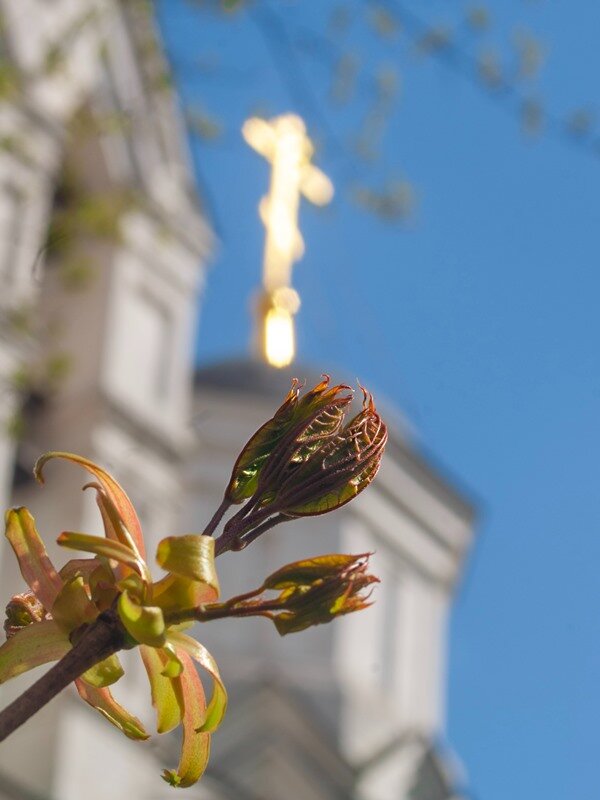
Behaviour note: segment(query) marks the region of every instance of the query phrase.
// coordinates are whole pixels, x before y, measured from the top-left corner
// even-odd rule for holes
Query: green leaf
[[[91,575],[102,563],[96,558],[83,558],[81,559],[73,559],[67,562],[59,571],[59,575],[63,581],[79,576],[83,577],[85,581],[89,581]]]
[[[200,732],[213,732],[221,723],[227,709],[227,693],[221,678],[217,664],[213,657],[203,645],[191,637],[179,632],[169,631],[168,641],[178,649],[183,650],[202,666],[211,676],[213,680],[213,693],[207,708],[205,720],[199,729]]]
[[[26,508],[22,507],[9,510],[6,514],[6,529],[5,534],[11,545],[17,558],[22,576],[38,599],[46,609],[50,609],[56,597],[62,586],[62,582],[47,554],[46,550],[36,528],[34,518]]]
[[[263,583],[263,588],[278,590],[312,584],[316,580],[324,578],[354,564],[360,556],[341,554],[330,554],[290,563],[270,575]]]
[[[178,612],[182,609],[192,609],[206,603],[213,602],[218,598],[213,588],[207,584],[181,577],[170,573],[152,586],[152,602],[163,610],[166,617],[172,612]]]
[[[162,647],[166,641],[166,629],[162,610],[155,606],[145,606],[141,604],[125,589],[119,597],[117,609],[121,620],[128,633],[138,642],[153,647]]]
[[[285,511],[294,516],[319,515],[336,509],[348,503],[368,486],[376,476],[380,466],[381,457],[376,457],[367,464],[362,471],[355,475],[343,486],[339,489],[333,489],[305,503],[290,507]]]
[[[183,711],[183,698],[181,682],[163,674],[169,658],[162,649],[156,649],[140,644],[140,653],[150,682],[152,701],[157,713],[157,733],[164,733],[172,730],[182,721]]]
[[[164,569],[177,575],[205,584],[214,590],[214,600],[219,597],[219,585],[214,562],[214,551],[215,543],[213,537],[189,534],[191,535],[175,536],[164,538],[158,545],[156,556],[157,563]]]
[[[341,487],[337,487],[318,496],[306,502],[295,505],[291,504],[289,508],[288,507],[284,510],[292,516],[315,516],[333,511],[349,502],[358,495],[357,487],[350,481]]]
[[[52,616],[59,627],[67,633],[70,633],[85,623],[90,623],[97,617],[98,613],[87,592],[83,577],[78,576],[72,578],[63,585],[51,609]]]
[[[161,648],[161,652],[165,655],[165,665],[162,673],[164,676],[172,678],[177,677],[183,672],[183,666],[176,653],[174,646],[167,642],[163,648]]]
[[[61,659],[72,647],[67,636],[51,619],[29,625],[16,633],[0,646],[0,684],[37,666]]]
[[[305,618],[299,619],[298,616],[289,612],[282,612],[272,617],[273,622],[280,636],[284,636],[290,633],[300,632],[316,624],[312,619],[307,619]]]
[[[116,702],[108,688],[93,688],[80,679],[76,679],[75,683],[80,696],[128,737],[135,740],[147,740],[149,736],[140,721]]]
[[[206,768],[210,749],[210,734],[200,731],[206,717],[206,703],[202,684],[190,657],[184,650],[177,648],[177,655],[184,665],[184,669],[180,677],[172,680],[180,681],[184,705],[183,721],[183,737],[181,755],[177,770],[164,770],[163,777],[170,785],[183,788],[191,786],[198,781]]]
[[[140,577],[137,573],[130,573],[127,577],[119,581],[116,585],[119,592],[128,591],[131,596],[136,598],[140,602],[144,602],[148,593],[148,586]]]
[[[137,573],[145,582],[150,583],[151,578],[146,564],[128,547],[119,542],[100,537],[77,532],[62,532],[57,539],[57,543],[64,547],[76,550],[93,553],[99,556],[125,564]]]
[[[124,675],[124,671],[120,662],[116,655],[112,655],[92,667],[82,674],[81,678],[85,683],[94,688],[103,688],[111,685],[115,683]]]
[[[48,461],[54,458],[64,459],[83,467],[99,481],[107,495],[114,504],[125,527],[133,539],[142,559],[145,559],[145,546],[141,526],[133,505],[125,492],[116,480],[107,472],[91,461],[75,454],[64,452],[53,451],[45,454],[38,459],[34,468],[34,473],[39,483],[44,483],[43,468]]]
[[[233,468],[230,481],[225,494],[232,503],[240,503],[254,494],[257,488],[260,471],[264,463],[275,447],[289,429],[292,419],[294,410],[298,402],[299,390],[298,383],[294,382],[291,389],[280,408],[275,412],[274,416],[256,431],[243,448]]]
[[[118,591],[115,581],[115,577],[107,562],[101,564],[98,560],[94,559],[98,564],[97,568],[89,574],[88,583],[92,601],[99,612],[106,610],[111,607],[116,598]],[[131,573],[130,577],[136,576],[141,583],[141,578],[135,573]]]

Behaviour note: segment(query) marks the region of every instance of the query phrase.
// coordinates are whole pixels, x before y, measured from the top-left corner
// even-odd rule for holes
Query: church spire
[[[302,119],[291,113],[267,120],[252,117],[243,124],[242,133],[247,143],[270,162],[272,168],[269,192],[260,202],[260,215],[266,230],[263,269],[263,284],[257,310],[257,343],[261,357],[273,367],[285,367],[293,361],[295,350],[294,316],[300,308],[300,298],[291,285],[293,263],[303,256],[304,244],[298,225],[299,200],[301,195],[316,205],[326,205],[333,197],[333,185],[327,176],[310,162],[314,149]]]

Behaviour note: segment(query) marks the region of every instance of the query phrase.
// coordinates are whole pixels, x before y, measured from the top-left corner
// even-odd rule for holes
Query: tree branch
[[[126,646],[125,632],[115,611],[109,610],[102,613],[87,629],[73,648],[42,677],[0,713],[0,742],[5,739],[71,683],[88,669]]]

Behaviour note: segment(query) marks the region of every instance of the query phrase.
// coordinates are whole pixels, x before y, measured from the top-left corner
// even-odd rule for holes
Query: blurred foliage
[[[53,201],[53,213],[48,232],[46,250],[54,257],[65,256],[86,237],[116,241],[121,240],[121,224],[123,216],[134,208],[138,202],[136,195],[131,189],[117,186],[109,191],[91,191],[86,188],[85,182],[72,165],[67,165],[55,189]],[[81,272],[81,263],[77,270]]]
[[[18,397],[17,408],[5,422],[5,430],[11,438],[20,440],[27,434],[30,421],[40,407],[64,385],[74,366],[71,355],[60,349],[57,343],[53,348],[23,363],[9,375],[4,377],[0,383],[0,389]],[[42,331],[37,330],[36,335],[42,336]]]
[[[222,136],[223,130],[223,125],[218,119],[201,108],[197,106],[186,110],[186,119],[189,131],[194,135],[205,141],[213,141],[218,139]]]
[[[42,61],[42,73],[47,77],[57,74],[65,69],[67,62],[66,54],[80,35],[84,32],[86,27],[97,18],[97,9],[91,8],[83,14],[76,15],[70,24],[63,30],[59,40],[52,42],[48,45]]]
[[[13,155],[20,159],[25,164],[33,164],[33,159],[23,139],[10,134],[4,134],[0,136],[0,150]]]
[[[411,183],[405,180],[394,180],[387,182],[381,189],[375,189],[365,186],[358,185],[354,187],[353,198],[357,205],[375,214],[385,221],[392,222],[404,221],[412,216],[416,203],[415,191]]]
[[[384,6],[374,5],[369,11],[367,18],[368,22],[379,37],[383,39],[394,38],[401,32],[401,26],[398,19],[391,14]]]
[[[594,123],[594,116],[590,109],[584,108],[580,108],[572,112],[567,119],[566,122],[567,129],[569,133],[576,137],[584,137],[592,132]]]
[[[390,165],[381,163],[385,143],[395,136],[401,113],[400,83],[410,84],[410,76],[420,62],[437,61],[441,67],[473,85],[513,116],[526,135],[552,135],[597,157],[600,153],[600,135],[591,112],[585,108],[559,113],[553,112],[540,89],[540,80],[550,48],[518,20],[510,28],[496,18],[488,3],[473,2],[461,7],[457,4],[440,11],[408,0],[339,0],[329,3],[330,15],[320,30],[303,23],[282,4],[269,0],[184,0],[199,12],[226,17],[232,9],[244,14],[261,33],[290,95],[291,104],[305,117],[316,139],[321,139],[325,150],[347,162],[347,195],[364,208],[391,222],[405,217],[407,207],[414,208],[414,190],[406,203],[408,181],[402,181],[402,201],[397,186],[391,191],[388,180]],[[209,115],[191,110],[188,116],[191,134],[209,143],[225,133],[223,123]],[[338,116],[346,107],[355,121],[352,134],[342,137],[336,131]],[[324,91],[304,73],[318,64],[330,75]],[[356,30],[366,31],[378,44],[367,53],[356,44]],[[174,64],[176,69],[196,68],[200,77],[202,54],[195,66]],[[262,98],[249,97],[249,104],[265,103]],[[227,63],[215,69],[227,69]]]
[[[487,7],[483,5],[477,5],[466,10],[466,20],[469,26],[476,32],[482,32],[488,30],[492,23],[491,13]]]

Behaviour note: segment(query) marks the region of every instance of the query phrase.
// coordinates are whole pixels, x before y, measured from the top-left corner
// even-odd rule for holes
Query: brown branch
[[[115,611],[110,610],[103,613],[91,624],[71,650],[43,676],[0,713],[0,742],[5,739],[71,683],[88,669],[126,646],[125,634]]]

